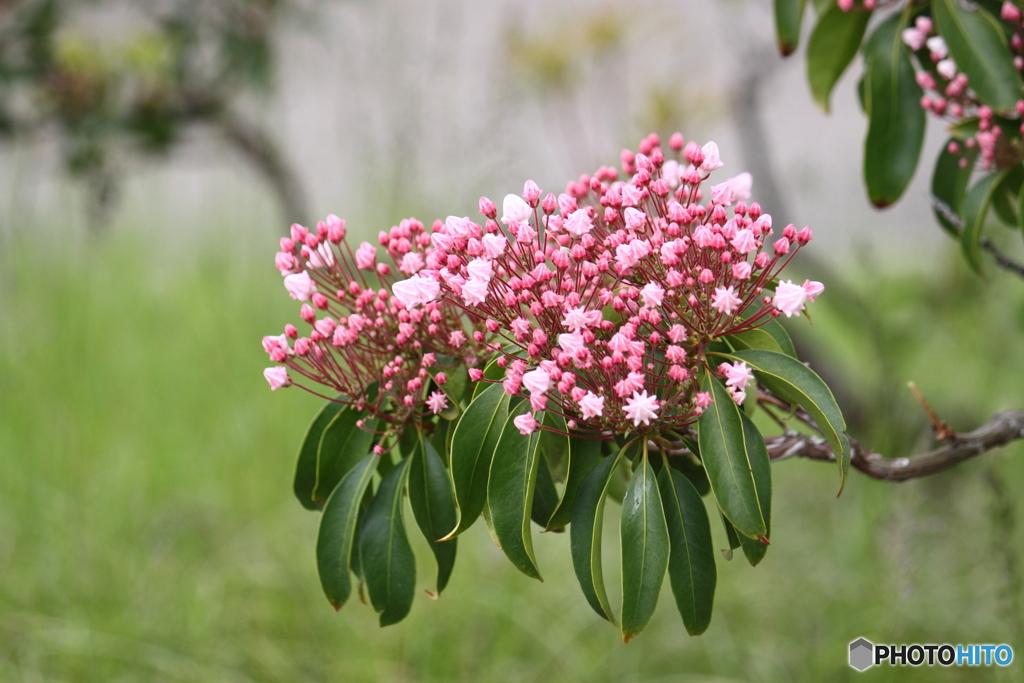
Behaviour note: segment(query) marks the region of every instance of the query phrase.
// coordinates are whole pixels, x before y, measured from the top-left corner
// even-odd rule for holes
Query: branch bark
[[[286,224],[304,223],[308,220],[306,199],[300,181],[277,145],[265,132],[248,122],[226,111],[215,122],[225,139],[246,157],[261,172],[277,194]]]
[[[1001,251],[988,239],[982,239],[979,244],[985,249],[991,253],[995,261],[1000,267],[1018,275],[1024,278],[1024,265],[1018,263],[1006,255]]]
[[[852,458],[851,463],[852,467],[873,478],[888,481],[902,481],[934,474],[950,469],[960,463],[1018,439],[1024,439],[1024,410],[997,413],[988,423],[970,432],[957,434],[945,439],[934,449],[907,457],[888,458],[862,446],[851,437]],[[772,461],[798,457],[831,462],[835,462],[835,457],[828,444],[822,437],[791,432],[785,435],[765,438]]]

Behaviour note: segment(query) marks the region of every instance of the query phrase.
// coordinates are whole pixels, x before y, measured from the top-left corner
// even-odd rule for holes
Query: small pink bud
[[[790,248],[789,240],[785,237],[783,237],[773,243],[774,252],[776,256],[781,256],[786,254],[789,252]]]
[[[1019,21],[1022,16],[1020,9],[1012,2],[1005,0],[1002,6],[1000,14],[1002,19],[1010,21]]]
[[[328,300],[326,296],[319,292],[315,292],[311,298],[313,305],[317,308],[322,309],[326,309],[328,305]]]
[[[783,231],[783,237],[790,241],[794,240],[796,235],[796,229],[794,224],[788,224]]]
[[[479,200],[479,212],[483,215],[490,219],[495,219],[496,217],[497,208],[494,202],[488,198],[482,196]]]
[[[674,132],[670,138],[669,143],[670,147],[678,153],[682,148],[684,143],[684,139],[680,132]]]
[[[471,368],[468,372],[471,381],[478,382],[482,380],[484,376],[483,371],[477,368]]]
[[[280,240],[280,249],[284,252],[291,253],[294,251],[295,245],[294,241],[286,237],[282,237]]]
[[[809,226],[805,226],[797,235],[797,240],[801,246],[806,245],[812,238],[812,231]]]
[[[295,223],[290,227],[291,237],[294,242],[303,242],[305,237],[309,230],[303,226],[299,224]]]
[[[536,207],[538,203],[541,194],[541,190],[533,180],[527,180],[524,185],[524,188],[522,196],[531,207]]]
[[[291,339],[296,339],[298,335],[297,329],[291,324],[287,324],[284,329],[286,336]]]
[[[542,203],[542,210],[547,214],[552,214],[557,210],[558,204],[556,196],[552,193],[548,193],[545,197]]]

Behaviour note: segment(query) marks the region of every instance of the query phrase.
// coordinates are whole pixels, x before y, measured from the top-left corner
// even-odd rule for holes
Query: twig
[[[991,254],[998,265],[1004,269],[1011,271],[1024,278],[1024,265],[1018,263],[1007,256],[998,249],[989,239],[985,238],[980,240],[979,244]]]
[[[971,432],[956,434],[934,449],[907,457],[888,458],[862,446],[851,437],[850,442],[852,451],[851,466],[872,478],[890,481],[902,481],[934,474],[947,470],[962,462],[1015,440],[1024,438],[1024,411],[1010,411],[996,414],[988,423]],[[782,436],[768,437],[765,440],[772,461],[795,457],[834,462],[835,457],[828,444],[822,437],[791,432]]]
[[[909,381],[907,385],[924,410],[936,431],[936,439],[939,441],[944,441],[951,438],[956,438],[957,433],[938,417],[927,401],[918,389],[913,381]]]

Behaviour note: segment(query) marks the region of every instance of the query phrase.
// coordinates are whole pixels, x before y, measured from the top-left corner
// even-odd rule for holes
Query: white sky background
[[[866,124],[853,91],[861,70],[859,58],[833,94],[833,114],[826,115],[814,105],[805,81],[803,51],[783,61],[775,51],[769,1],[709,0],[606,2],[595,0],[324,0],[316,22],[292,21],[280,42],[281,63],[275,97],[246,109],[278,137],[305,184],[314,216],[332,212],[348,219],[351,230],[370,236],[412,213],[426,222],[449,214],[474,215],[481,193],[497,200],[532,178],[546,191],[562,192],[566,181],[603,164],[617,164],[619,149],[635,145],[652,124],[655,99],[668,102],[676,125],[658,132],[664,137],[678,128],[687,139],[718,141],[726,166],[715,174],[723,179],[747,169],[730,108],[730,93],[753,62],[775,64],[760,97],[778,181],[795,222],[813,226],[817,257],[842,260],[855,249],[868,249],[883,262],[918,260],[950,245],[933,221],[927,203],[929,173],[943,140],[942,125],[933,120],[914,182],[898,206],[880,213],[868,204],[861,179],[861,153]],[[232,230],[262,238],[285,231],[276,204],[263,181],[231,151],[198,133],[166,163],[128,163],[129,177],[114,229],[157,231],[189,241],[207,230]],[[62,179],[57,151],[44,145],[0,147],[0,221],[2,230],[35,230],[47,225],[84,231],[82,188]],[[535,88],[512,63],[509,44],[515,29],[532,39],[572,43],[572,24],[596,13],[610,16],[624,31],[622,44],[599,62],[584,59],[573,86],[555,91]]]

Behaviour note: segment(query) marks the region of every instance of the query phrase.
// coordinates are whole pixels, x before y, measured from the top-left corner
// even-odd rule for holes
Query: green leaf
[[[321,503],[325,501],[345,474],[369,452],[375,435],[371,433],[377,422],[374,418],[365,418],[364,413],[358,412],[350,407],[346,407],[337,413],[322,433],[318,447],[317,466],[317,477],[313,492],[314,500]],[[366,422],[364,430],[357,427],[356,423],[364,417]]]
[[[1006,225],[1016,227],[1018,220],[1018,211],[1017,202],[1018,196],[1024,183],[1024,166],[1017,164],[1009,169],[993,194],[992,203],[992,208],[1000,221]]]
[[[320,410],[309,425],[298,454],[293,486],[295,496],[305,509],[320,510],[322,506],[313,499],[313,491],[316,485],[317,467],[317,456],[321,437],[324,431],[334,418],[346,405],[340,402],[344,397],[340,395],[335,400],[327,402]]]
[[[954,154],[949,151],[949,144],[957,141],[951,137],[946,143],[936,162],[933,174],[931,187],[933,211],[938,222],[945,230],[955,237],[959,235],[962,224],[961,210],[965,193],[978,153],[977,145],[970,149],[960,143],[958,153]],[[960,163],[962,159],[967,159],[966,166],[961,167]]]
[[[571,514],[570,535],[572,563],[579,583],[588,602],[598,615],[615,624],[615,619],[605,590],[601,557],[604,507],[610,485],[615,477],[616,467],[621,457],[621,453],[606,457],[597,464],[580,484]]]
[[[1017,219],[1017,226],[1024,232],[1024,185],[1022,185],[1017,203],[1018,214]]]
[[[720,517],[724,527],[727,537],[728,549],[723,549],[723,555],[727,561],[733,560],[733,551],[737,548],[741,547],[740,535],[736,531],[734,527],[720,510]]]
[[[563,491],[560,499],[548,522],[548,529],[563,528],[572,521],[574,506],[579,491],[583,483],[588,476],[601,461],[602,440],[593,438],[584,438],[577,436],[569,436],[569,456],[568,471]]]
[[[761,350],[749,350],[734,353],[733,357],[749,364],[758,380],[771,391],[784,400],[804,408],[818,425],[836,456],[841,478],[840,494],[845,483],[850,460],[850,445],[845,433],[846,427],[845,420],[831,391],[821,378],[812,370],[799,361],[784,355]]]
[[[969,191],[963,202],[963,216],[964,224],[961,236],[961,248],[969,265],[978,273],[982,274],[982,268],[980,254],[980,239],[993,194],[1007,171],[1002,171],[982,177]]]
[[[512,421],[520,415],[530,412],[530,403],[524,402],[511,411],[506,419],[492,459],[487,487],[487,500],[495,532],[502,550],[515,566],[528,576],[541,579],[534,555],[530,525],[530,514],[533,503],[540,457],[538,450],[541,435],[539,430],[524,436]]]
[[[409,473],[410,458],[406,458],[399,465],[392,468],[382,480],[377,492],[367,510],[360,532],[360,557],[365,580],[372,606],[379,615],[379,622],[382,627],[399,622],[408,614],[414,597],[416,576],[415,559],[407,537],[403,519],[403,493]]]
[[[807,50],[807,77],[814,99],[824,111],[828,112],[830,95],[834,86],[858,52],[872,12],[844,12],[836,5],[832,5],[820,18],[810,37]]]
[[[669,535],[665,514],[654,471],[649,462],[646,447],[643,456],[628,486],[622,507],[620,522],[622,574],[622,598],[621,627],[623,642],[627,643],[644,629],[653,614],[669,562]]]
[[[1017,101],[1021,96],[1021,82],[1019,74],[1013,64],[1013,56],[997,19],[979,5],[958,0],[933,0],[932,11],[939,32],[944,38],[950,54],[959,69],[968,76],[971,89],[996,112],[1006,114],[1012,112]]]
[[[777,43],[779,51],[783,56],[787,56],[796,51],[799,43],[802,19],[804,12],[805,0],[774,0],[774,9]]]
[[[708,374],[702,384],[702,390],[712,393],[713,402],[698,419],[699,446],[704,466],[719,507],[740,533],[755,538],[763,537],[767,532],[767,515],[764,502],[759,497],[770,490],[769,456],[762,440],[759,448],[750,449],[744,434],[744,416],[723,385]],[[746,353],[771,353],[762,351],[747,351]]]
[[[452,538],[471,526],[479,516],[486,502],[488,474],[495,448],[508,414],[509,399],[501,383],[489,385],[473,400],[457,423],[452,439],[451,452],[451,474],[453,481],[455,497],[460,513],[458,525],[446,535],[445,540]]]
[[[353,548],[362,500],[376,468],[379,456],[372,452],[348,472],[328,499],[320,521],[316,551],[318,572],[324,592],[332,606],[337,610],[343,606],[351,593],[350,567],[353,557]]]
[[[919,105],[923,92],[915,79],[914,70],[901,37],[908,11],[893,15],[876,28],[865,45],[865,70],[864,106],[869,118],[864,157],[864,176],[870,200],[879,208],[891,205],[900,198],[913,176],[923,144],[926,122],[925,110]]]
[[[711,490],[707,474],[702,464],[695,462],[685,455],[669,457],[669,464],[687,478],[701,496],[707,495]],[[700,458],[699,446],[695,440],[688,437],[682,437],[681,440],[684,445],[695,457]]]
[[[727,338],[734,348],[738,350],[747,349],[761,349],[773,351],[796,357],[795,347],[787,331],[777,320],[771,319],[762,324],[757,328],[735,335],[728,335]]]
[[[686,476],[669,467],[663,467],[658,476],[658,480],[666,521],[670,544],[668,573],[676,604],[688,633],[693,636],[703,633],[710,623],[717,576],[709,519],[702,498]]]
[[[410,502],[417,523],[428,542],[435,557],[438,569],[436,592],[432,597],[440,594],[448,583],[456,559],[457,539],[439,541],[458,522],[452,485],[444,464],[432,443],[420,434],[418,440],[418,447],[413,451],[408,490]]]
[[[758,491],[766,526],[766,531],[764,539],[752,539],[744,535],[738,537],[748,562],[755,567],[764,557],[769,547],[768,543],[771,533],[771,487],[770,460],[759,458],[754,461],[755,466],[763,468],[759,475],[755,471],[755,478],[766,483],[758,489]],[[742,417],[744,429],[744,436],[748,451],[752,452],[759,449],[766,449],[763,438],[753,421],[744,413]]]
[[[531,511],[531,519],[545,530],[562,531],[562,528],[549,528],[549,522],[558,504],[559,495],[546,457],[538,457],[537,474],[534,496]],[[541,432],[541,439],[543,442],[543,435],[547,432]],[[543,443],[540,448],[543,450]]]

